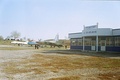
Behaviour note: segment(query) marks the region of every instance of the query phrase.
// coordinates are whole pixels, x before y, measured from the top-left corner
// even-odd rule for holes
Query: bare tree
[[[11,36],[15,39],[20,37],[21,34],[19,32],[15,31],[13,31],[12,33],[11,31]]]

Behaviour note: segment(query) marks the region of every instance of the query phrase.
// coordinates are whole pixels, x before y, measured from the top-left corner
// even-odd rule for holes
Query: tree
[[[0,40],[4,40],[3,36],[0,36]]]
[[[11,36],[15,39],[20,37],[21,34],[19,32],[15,31],[13,31],[12,33],[11,31]]]

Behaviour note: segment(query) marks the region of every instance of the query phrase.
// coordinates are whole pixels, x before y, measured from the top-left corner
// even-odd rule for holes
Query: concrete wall
[[[112,30],[113,34],[114,35],[120,35],[120,29],[114,29]]]
[[[82,32],[78,33],[71,33],[68,35],[70,39],[71,38],[80,38],[84,36],[98,36],[96,35],[101,36],[111,36],[112,34],[113,33],[111,28],[100,28],[96,29],[91,29],[83,30]],[[119,34],[120,36],[120,33],[114,31],[114,33]]]
[[[109,36],[110,35],[111,37],[112,33],[112,29],[110,28],[100,28],[97,30],[97,34],[100,36]]]
[[[82,33],[71,33],[67,36],[70,38],[81,38],[82,37]]]

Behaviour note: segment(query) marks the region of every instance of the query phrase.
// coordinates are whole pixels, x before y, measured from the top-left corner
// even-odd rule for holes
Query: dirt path
[[[29,58],[33,53],[33,51],[27,50],[15,50],[17,51],[11,50],[13,51],[7,50],[0,50],[0,65],[1,63],[12,62],[16,62],[22,60],[24,58]],[[2,72],[2,68],[4,67],[0,66],[0,80],[9,80],[6,74]],[[7,66],[7,65],[6,64],[6,66]]]

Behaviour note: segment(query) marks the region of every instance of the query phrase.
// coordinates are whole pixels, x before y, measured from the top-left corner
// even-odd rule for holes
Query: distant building
[[[84,30],[81,31],[83,32],[73,33],[69,33],[69,35],[68,35],[70,39],[70,49],[76,49],[81,50],[85,51],[83,50],[99,51],[111,51],[120,52],[120,29],[103,28],[98,28],[98,24],[96,25],[88,26],[84,26]]]

